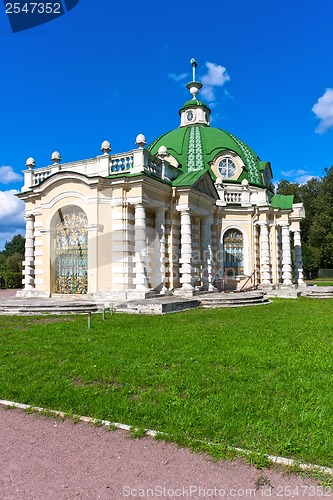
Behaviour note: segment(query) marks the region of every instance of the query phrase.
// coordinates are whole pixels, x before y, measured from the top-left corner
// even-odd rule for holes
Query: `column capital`
[[[176,208],[176,211],[181,212],[190,212],[190,208],[188,204],[180,204],[182,205],[178,205],[174,208]]]
[[[279,226],[284,227],[288,227],[289,229],[290,223],[289,221],[288,221],[278,221],[275,223]]]

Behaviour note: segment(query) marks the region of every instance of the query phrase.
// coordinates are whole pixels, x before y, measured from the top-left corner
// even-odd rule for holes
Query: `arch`
[[[88,233],[87,229],[88,221],[87,215],[83,209],[76,205],[68,205],[58,209],[52,219],[53,233],[54,265],[54,292],[64,294],[83,294],[87,293],[88,287]]]

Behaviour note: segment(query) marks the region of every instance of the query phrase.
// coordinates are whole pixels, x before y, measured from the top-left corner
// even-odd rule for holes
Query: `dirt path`
[[[333,492],[317,486],[313,481],[283,475],[272,470],[259,471],[239,460],[232,462],[211,462],[204,456],[149,438],[132,440],[125,431],[108,431],[104,428],[85,424],[75,424],[70,420],[63,421],[34,414],[27,414],[21,410],[0,408],[0,499],[5,500],[57,500],[70,499],[101,500],[132,498],[238,498],[243,497],[262,498],[333,497]]]

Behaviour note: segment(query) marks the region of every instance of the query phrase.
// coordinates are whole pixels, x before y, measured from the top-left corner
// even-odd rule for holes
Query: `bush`
[[[22,288],[22,273],[16,272],[4,272],[0,278],[1,287],[11,289]]]

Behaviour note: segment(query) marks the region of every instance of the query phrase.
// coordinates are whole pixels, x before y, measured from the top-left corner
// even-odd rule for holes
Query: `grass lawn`
[[[311,280],[305,280],[308,285],[326,286],[333,286],[333,281],[328,279],[317,278],[319,279]]]
[[[276,299],[271,305],[253,307],[211,310],[195,310],[174,315],[152,317],[116,314],[103,321],[101,315],[93,316],[93,328],[87,331],[87,317],[1,317],[0,336],[0,398],[153,429],[171,434],[173,439],[194,438],[297,459],[304,462],[332,466],[333,458],[333,328],[332,301],[302,298],[297,300]]]

